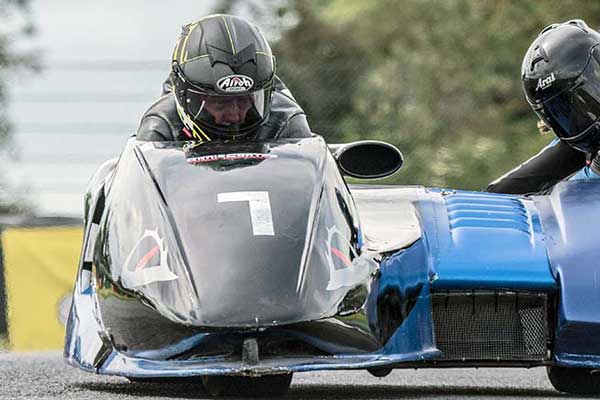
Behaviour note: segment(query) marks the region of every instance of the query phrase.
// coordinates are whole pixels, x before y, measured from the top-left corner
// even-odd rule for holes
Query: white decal
[[[274,236],[273,222],[269,197],[269,193],[265,191],[255,191],[253,192],[238,192],[218,193],[217,198],[219,203],[248,201],[253,232],[255,236],[263,235],[270,236]]]
[[[88,236],[88,240],[86,244],[86,247],[84,255],[84,262],[92,262],[93,258],[94,248],[98,232],[99,232],[99,224],[92,223],[89,230]]]
[[[544,78],[539,78],[538,81],[536,88],[536,92],[538,90],[543,90],[549,87],[556,79],[553,72],[551,75]]]
[[[135,288],[159,281],[171,281],[179,278],[170,269],[167,262],[168,250],[164,243],[164,239],[161,239],[158,233],[158,229],[154,230],[146,230],[130,252],[124,263],[121,275],[122,283],[125,288]],[[153,240],[156,244],[148,252],[139,259],[133,259],[134,254],[136,254],[139,247],[145,239]],[[159,265],[148,265],[149,261],[159,252]]]
[[[245,75],[230,75],[222,78],[217,81],[217,86],[221,91],[229,93],[240,93],[249,91],[254,85],[253,79]]]
[[[327,228],[328,236],[326,243],[326,257],[329,265],[330,279],[326,289],[332,291],[344,287],[354,286],[365,280],[368,276],[370,272],[369,264],[364,262],[359,258],[357,253],[350,241],[344,237],[337,227],[334,226],[330,228]],[[344,252],[333,245],[333,238],[335,235],[342,239],[339,243],[350,249],[354,259],[350,260],[345,256]],[[334,261],[334,257],[339,260],[338,264],[341,264],[342,268],[336,269]]]

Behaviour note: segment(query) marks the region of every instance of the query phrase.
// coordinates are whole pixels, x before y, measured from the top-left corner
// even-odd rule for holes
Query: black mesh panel
[[[547,358],[547,298],[546,294],[500,293],[487,292],[461,293],[434,293],[432,301],[437,346],[443,353],[443,360],[488,360],[492,361],[513,360],[543,360]]]

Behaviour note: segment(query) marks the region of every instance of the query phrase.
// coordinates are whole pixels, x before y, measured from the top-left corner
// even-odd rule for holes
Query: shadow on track
[[[292,385],[290,393],[285,397],[295,399],[339,399],[350,400],[355,399],[424,398],[428,397],[437,398],[446,398],[453,397],[462,399],[477,398],[497,397],[518,398],[555,398],[565,397],[565,395],[552,389],[535,389],[484,387],[458,386],[451,386],[437,387],[431,386],[365,385]]]
[[[350,385],[292,384],[290,391],[284,398],[295,399],[339,399],[350,400],[354,399],[425,398],[458,398],[462,399],[475,398],[496,398],[500,397],[513,398],[558,398],[568,396],[551,389],[537,389],[455,386],[434,387],[429,386]],[[147,383],[111,382],[109,383],[82,383],[77,385],[80,389],[138,397],[148,397],[185,398],[189,399],[210,398],[200,383]]]
[[[202,398],[211,398],[200,382],[178,383],[152,382],[154,383],[134,383],[125,381],[123,382],[104,382],[100,383],[94,382],[82,383],[75,385],[81,389],[106,393],[112,393],[122,395],[127,395],[135,397],[145,397],[149,398],[154,397],[195,399]]]

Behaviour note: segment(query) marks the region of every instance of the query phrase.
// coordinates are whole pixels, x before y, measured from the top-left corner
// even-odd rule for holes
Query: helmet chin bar
[[[593,154],[600,150],[600,120],[596,120],[592,125],[583,132],[577,136],[572,138],[566,139],[561,139],[563,140],[572,147],[580,151],[587,153]]]

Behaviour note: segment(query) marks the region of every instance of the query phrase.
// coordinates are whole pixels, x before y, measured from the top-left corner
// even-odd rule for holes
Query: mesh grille
[[[503,293],[475,292],[473,293],[435,293],[432,298],[436,340],[437,346],[443,353],[443,360],[544,360],[547,356],[547,296],[543,294]]]

